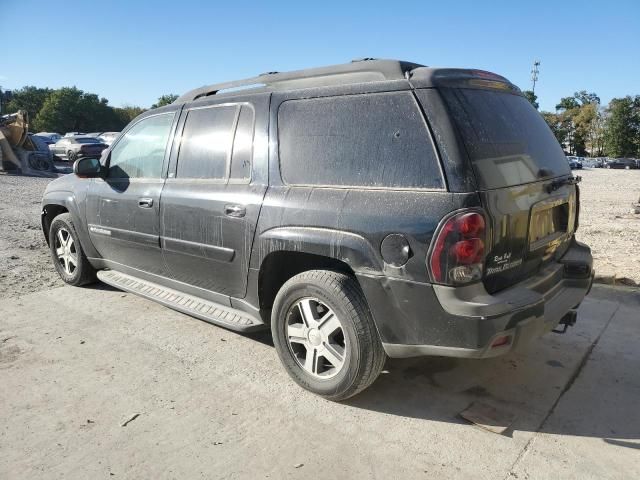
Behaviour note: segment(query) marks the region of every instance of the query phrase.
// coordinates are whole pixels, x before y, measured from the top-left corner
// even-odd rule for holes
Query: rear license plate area
[[[561,200],[532,209],[529,231],[529,240],[530,252],[546,246],[558,239],[565,236],[568,230],[570,209],[568,200]]]

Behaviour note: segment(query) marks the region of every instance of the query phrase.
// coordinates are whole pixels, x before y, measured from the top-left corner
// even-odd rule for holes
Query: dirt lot
[[[630,285],[640,285],[640,214],[632,214],[632,204],[639,201],[640,193],[640,170],[620,170],[586,169],[575,173],[582,176],[580,226],[576,237],[591,247],[595,262],[595,269],[600,281],[607,283],[620,283]]]
[[[640,197],[640,170],[605,170],[594,169],[577,172],[584,177],[581,184],[582,200],[581,223],[577,238],[590,245],[594,254],[596,271],[602,282],[607,283],[615,282],[630,285],[640,285],[640,215],[631,214],[631,204]],[[0,193],[2,200],[0,209],[0,298],[13,297],[62,285],[50,263],[48,251],[40,228],[40,201],[48,179],[13,176],[0,173]]]

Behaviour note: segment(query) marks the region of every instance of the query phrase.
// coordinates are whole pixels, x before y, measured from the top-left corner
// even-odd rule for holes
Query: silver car
[[[73,137],[64,137],[54,144],[49,146],[52,153],[60,159],[72,162],[79,158],[90,156],[99,156],[104,149],[108,148],[108,145],[104,143],[99,139],[94,137],[79,136]]]

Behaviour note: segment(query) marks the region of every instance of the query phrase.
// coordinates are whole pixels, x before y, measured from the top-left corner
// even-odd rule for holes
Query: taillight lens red
[[[485,227],[485,222],[484,217],[480,214],[476,212],[472,212],[465,214],[461,215],[457,221],[458,225],[458,229],[461,234],[466,237],[474,237],[480,234],[484,231]]]
[[[484,241],[478,238],[472,238],[472,239],[457,241],[451,248],[451,254],[455,259],[457,263],[466,264],[476,263],[483,260],[482,259],[484,252]]]
[[[438,232],[433,244],[428,262],[433,280],[438,283],[457,285],[481,280],[484,266],[485,246],[487,233],[484,213],[474,210],[461,212],[450,217],[442,226]]]

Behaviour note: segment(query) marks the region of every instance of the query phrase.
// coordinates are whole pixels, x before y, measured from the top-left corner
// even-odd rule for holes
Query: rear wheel
[[[68,151],[67,154],[67,158],[69,162],[75,162],[75,161],[77,158],[77,154],[73,151]]]
[[[276,297],[272,312],[272,331],[274,343],[279,356],[289,375],[302,387],[325,398],[338,401],[351,397],[368,387],[378,376],[384,365],[386,357],[363,293],[354,278],[344,274],[330,271],[312,270],[295,276],[285,283]]]
[[[76,286],[80,286],[95,281],[96,277],[96,271],[88,261],[83,251],[69,213],[65,213],[56,217],[52,222],[50,228],[49,237],[50,249],[55,268],[61,278],[65,283]]]

